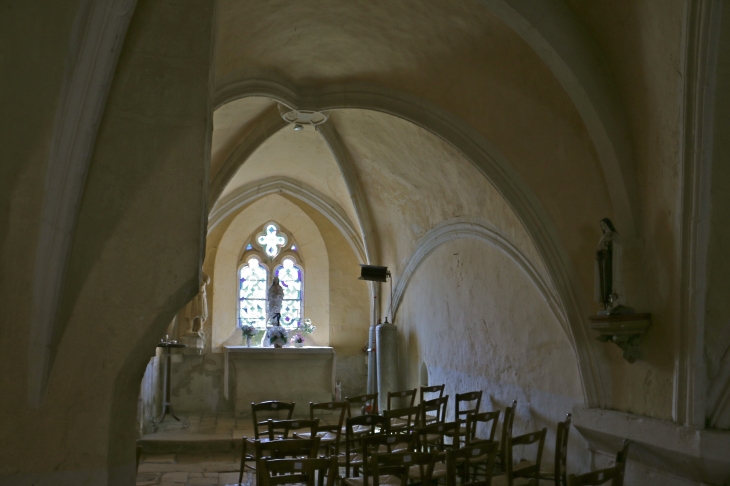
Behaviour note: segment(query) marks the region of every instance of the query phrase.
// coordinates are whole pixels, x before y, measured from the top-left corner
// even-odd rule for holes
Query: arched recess
[[[402,273],[398,278],[393,295],[393,315],[394,321],[398,309],[411,278],[420,265],[436,248],[449,241],[465,238],[472,238],[486,243],[496,248],[508,256],[521,269],[536,288],[551,310],[556,319],[560,324],[572,346],[570,327],[559,298],[550,282],[545,279],[537,263],[533,261],[515,245],[510,240],[507,236],[487,222],[467,219],[459,218],[444,221],[426,233],[409,259]]]
[[[338,204],[330,198],[305,184],[287,178],[273,177],[261,181],[257,181],[240,188],[228,195],[216,204],[210,214],[208,230],[209,233],[224,219],[246,205],[263,197],[273,194],[287,194],[305,202],[320,212],[336,226],[341,232],[352,248],[359,261],[363,263],[367,262],[365,251],[359,236],[352,223]]]
[[[464,155],[498,190],[510,205],[530,235],[547,269],[568,320],[571,343],[576,352],[586,404],[592,407],[610,407],[612,402],[610,371],[601,356],[604,352],[589,334],[584,318],[592,312],[588,305],[589,300],[582,290],[574,267],[547,212],[542,206],[536,196],[500,152],[476,130],[460,118],[444,109],[411,94],[376,85],[354,83],[330,85],[319,88],[297,88],[273,74],[269,77],[243,80],[220,87],[216,93],[214,101],[216,107],[236,99],[252,96],[266,96],[295,109],[317,111],[352,108],[370,110],[389,114],[411,122],[438,136]]]
[[[220,352],[223,344],[234,336],[236,328],[237,290],[237,270],[243,242],[260,226],[270,220],[274,220],[293,235],[297,240],[304,265],[306,269],[304,297],[305,315],[319,324],[314,338],[317,344],[326,345],[329,341],[329,260],[326,245],[316,225],[303,210],[289,200],[276,194],[268,194],[252,203],[236,215],[219,242],[214,265],[213,280],[214,289],[212,303],[212,335],[211,339],[213,352]]]

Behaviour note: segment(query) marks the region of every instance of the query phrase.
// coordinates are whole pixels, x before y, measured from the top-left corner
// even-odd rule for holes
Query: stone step
[[[194,454],[201,454],[219,452],[240,452],[242,447],[241,440],[234,440],[229,436],[218,436],[214,435],[208,436],[193,437],[189,436],[162,436],[155,437],[155,433],[138,439],[137,444],[141,446],[143,454],[177,454],[181,453]]]

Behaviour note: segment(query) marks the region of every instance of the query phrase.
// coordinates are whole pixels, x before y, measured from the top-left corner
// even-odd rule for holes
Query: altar
[[[227,400],[233,400],[235,415],[239,417],[250,417],[251,403],[269,400],[296,401],[295,416],[309,416],[309,402],[325,402],[333,400],[335,386],[335,352],[332,347],[314,346],[274,348],[269,347],[224,346],[224,394]]]

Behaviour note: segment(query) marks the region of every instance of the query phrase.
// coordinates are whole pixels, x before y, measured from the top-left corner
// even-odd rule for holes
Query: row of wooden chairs
[[[401,452],[374,453],[363,469],[363,478],[344,478],[345,486],[368,486],[393,485],[406,486],[409,478],[417,478],[420,484],[430,484],[435,478],[434,473],[439,453],[405,451]],[[337,458],[312,458],[311,453],[317,447],[306,440],[295,440],[295,447],[289,446],[290,454],[298,447],[305,458],[300,457],[289,459],[274,458],[263,461],[259,476],[261,486],[280,486],[291,484],[314,486],[316,480],[318,485],[335,486],[338,478],[338,465]],[[494,470],[497,444],[493,442],[446,450],[446,463],[445,476],[446,486],[486,486],[504,484],[503,476],[492,477],[490,472]],[[625,440],[622,450],[617,454],[615,466],[579,476],[569,475],[568,486],[596,486],[605,485],[610,481],[612,486],[622,486],[630,442]],[[484,477],[472,477],[472,466],[483,465]],[[530,481],[526,484],[538,484],[538,481]]]

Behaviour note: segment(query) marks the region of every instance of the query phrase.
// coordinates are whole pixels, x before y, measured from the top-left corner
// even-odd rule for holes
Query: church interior
[[[730,485],[730,260],[724,253],[730,241],[730,10],[723,0],[296,0],[67,0],[6,0],[0,3],[0,148],[0,287],[9,317],[2,331],[0,485],[19,486],[267,484],[268,467],[252,403],[296,403],[293,412],[271,409],[273,419],[315,419],[315,403],[329,404],[308,434],[291,436],[317,443],[312,454],[339,466],[317,476],[329,485],[358,486],[349,466],[350,421],[364,414],[381,423],[358,436],[414,437],[411,450],[432,461],[431,484],[466,484],[470,469],[454,457],[461,448],[486,447],[483,484],[500,484]],[[419,441],[431,422],[455,426],[437,446]],[[427,483],[424,470],[396,484]]]

